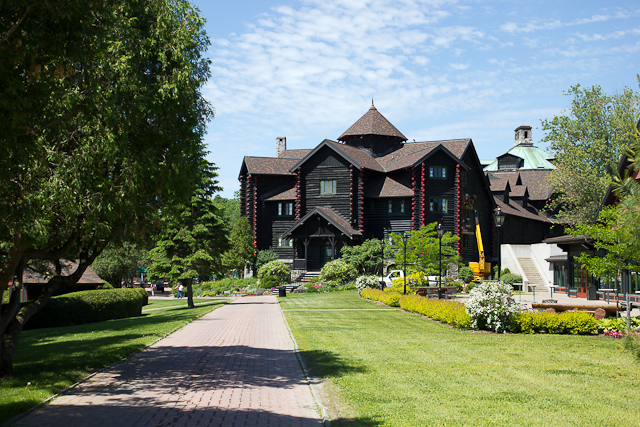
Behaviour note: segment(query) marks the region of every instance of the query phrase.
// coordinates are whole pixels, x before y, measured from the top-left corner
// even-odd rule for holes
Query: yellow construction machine
[[[482,238],[481,233],[477,210],[474,210],[475,222],[475,232],[476,236],[479,255],[479,262],[470,262],[469,266],[472,270],[474,274],[474,281],[481,281],[485,278],[491,275],[491,265],[489,262],[485,262],[485,257]]]

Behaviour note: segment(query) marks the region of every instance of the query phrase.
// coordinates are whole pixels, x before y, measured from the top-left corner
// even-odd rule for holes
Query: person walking
[[[182,283],[179,283],[178,286],[178,298],[182,298],[182,292],[184,288],[183,287]]]

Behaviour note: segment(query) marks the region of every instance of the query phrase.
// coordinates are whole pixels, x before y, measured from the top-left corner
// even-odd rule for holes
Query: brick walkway
[[[243,297],[206,315],[126,361],[98,374],[48,405],[39,409],[18,422],[16,426],[123,426],[321,426],[320,415],[295,353],[293,345],[275,297]]]

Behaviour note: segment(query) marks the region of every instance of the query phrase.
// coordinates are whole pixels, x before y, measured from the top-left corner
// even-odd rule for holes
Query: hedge
[[[42,309],[30,318],[25,325],[24,329],[34,329],[75,325],[136,316],[141,314],[142,307],[148,303],[148,294],[143,288],[121,288],[119,289],[110,289],[75,292],[53,297],[44,305]],[[21,303],[21,307],[30,303],[31,301]]]
[[[380,301],[387,305],[394,307],[400,307],[399,301],[403,294],[396,292],[384,292],[380,290],[367,288],[361,291],[360,294],[363,298]]]
[[[464,305],[456,301],[447,300],[422,297],[414,295],[408,295],[400,299],[400,307],[405,310],[413,313],[417,313],[441,322],[454,325],[458,328],[469,328],[471,321],[470,317],[466,311]]]
[[[511,326],[511,331],[530,334],[539,333],[585,335],[596,334],[600,324],[596,318],[590,313],[575,311],[569,311],[561,313],[535,312],[522,312],[514,315]]]
[[[385,292],[375,289],[364,289],[359,293],[363,298],[380,301],[390,306],[399,307],[409,312],[417,313],[441,322],[453,325],[459,328],[470,328],[471,320],[463,304],[449,300],[441,300],[413,295],[403,295],[397,292]],[[511,331],[515,333],[543,333],[584,335],[597,334],[602,325],[592,314],[584,312],[567,312],[559,313],[537,312],[522,312],[514,315],[511,325]]]

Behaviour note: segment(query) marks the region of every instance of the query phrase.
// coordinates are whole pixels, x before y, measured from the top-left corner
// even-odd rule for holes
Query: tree
[[[361,245],[353,246],[344,246],[341,250],[341,258],[355,268],[359,273],[374,272],[374,274],[378,274],[378,270],[382,264],[382,251],[380,241],[375,239],[370,239],[364,241]],[[390,248],[385,247],[385,253],[390,252]]]
[[[238,271],[239,275],[243,276],[245,267],[251,265],[253,260],[255,251],[253,233],[246,217],[241,217],[234,225],[230,234],[230,248],[223,256],[223,263],[228,269]]]
[[[194,278],[220,273],[222,266],[220,261],[222,254],[228,245],[222,215],[210,197],[211,193],[219,189],[214,179],[218,175],[214,172],[216,168],[210,165],[208,169],[208,176],[201,187],[187,204],[175,209],[171,209],[163,218],[163,229],[161,233],[161,237],[149,254],[151,264],[147,269],[147,273],[151,278],[169,277],[174,285],[181,281],[187,289],[188,307],[194,308],[192,284]]]
[[[623,172],[623,176],[615,176],[612,185],[613,192],[618,198],[618,203],[614,206],[605,206],[599,214],[597,221],[593,222],[584,221],[575,225],[569,232],[576,235],[584,236],[592,241],[595,248],[606,252],[601,256],[591,256],[584,253],[576,260],[585,266],[591,275],[610,281],[615,281],[620,277],[623,270],[640,271],[640,185],[633,177],[640,169],[639,155],[640,151],[640,133],[636,127],[630,149],[627,153],[630,160],[630,167]]]
[[[419,230],[411,231],[407,244],[407,256],[406,261],[409,272],[423,272],[427,274],[437,274],[442,271],[446,270],[446,265],[459,263],[460,258],[453,244],[460,238],[450,232],[445,232],[442,238],[442,247],[440,247],[440,241],[437,237],[436,222],[421,226]],[[391,235],[396,253],[396,266],[404,265],[404,245],[402,242],[402,235],[393,232]],[[442,254],[441,263],[440,262],[440,249]]]
[[[596,218],[603,198],[608,186],[615,174],[620,155],[628,149],[633,133],[634,118],[640,113],[639,94],[627,88],[621,92],[613,95],[604,94],[599,86],[583,89],[577,84],[565,93],[573,98],[567,115],[557,116],[550,120],[542,120],[542,126],[547,135],[540,141],[548,143],[550,150],[556,157],[555,164],[557,168],[550,176],[550,182],[554,189],[556,196],[550,204],[549,209],[556,211],[559,218],[574,224],[584,220],[588,221]]]
[[[0,181],[0,294],[13,277],[15,291],[21,289],[22,271],[35,260],[49,260],[55,267],[62,258],[79,259],[78,269],[64,277],[59,267],[37,300],[19,309],[18,292],[14,292],[7,309],[0,313],[1,344],[0,349],[0,376],[11,374],[14,353],[23,324],[45,304],[58,287],[75,283],[110,241],[146,234],[154,224],[153,219],[163,208],[183,202],[185,196],[193,193],[200,171],[199,164],[205,155],[203,137],[206,122],[213,112],[199,92],[209,75],[209,63],[201,56],[208,43],[201,18],[189,4],[181,0],[169,2],[161,0],[111,2],[98,0],[94,2],[17,0],[0,4],[0,149],[0,168],[3,172]]]
[[[228,199],[224,198],[217,194],[213,200],[216,206],[223,212],[225,225],[226,228],[229,232],[231,230],[240,217],[240,208],[239,191],[235,191],[233,199]]]
[[[261,267],[266,264],[270,262],[278,259],[278,255],[272,250],[271,246],[269,249],[263,250],[258,251],[255,262],[254,269],[259,272]]]
[[[118,244],[112,243],[96,258],[91,267],[101,278],[107,280],[113,287],[121,287],[123,281],[128,285],[132,285],[131,280],[138,268],[146,266],[147,251],[141,248],[137,244],[123,241]]]

